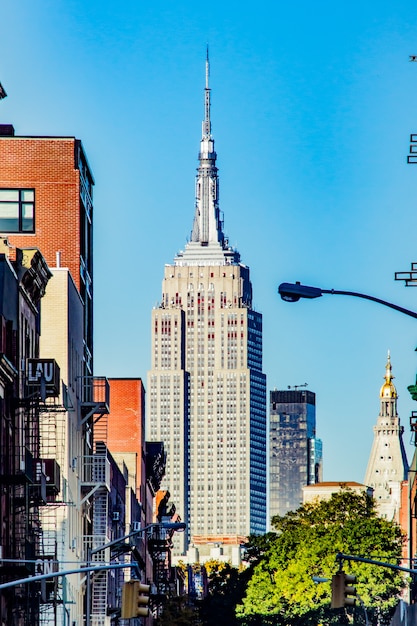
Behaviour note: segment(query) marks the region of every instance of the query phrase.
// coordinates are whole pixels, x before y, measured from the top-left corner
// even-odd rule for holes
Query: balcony
[[[25,484],[34,482],[34,459],[32,454],[28,448],[24,446],[17,446],[14,450],[14,459],[13,456],[8,458],[2,473],[0,475],[0,484],[12,485],[13,484]]]
[[[98,490],[104,488],[109,492],[111,488],[111,478],[110,463],[106,455],[98,454],[81,457],[80,459],[81,471],[80,482],[82,497],[80,504],[82,504],[94,494]]]
[[[80,379],[82,385],[81,396],[82,400],[81,404],[82,416],[82,424],[83,424],[92,418],[94,422],[98,421],[103,415],[107,415],[109,413],[110,391],[109,383],[106,377],[85,376]]]

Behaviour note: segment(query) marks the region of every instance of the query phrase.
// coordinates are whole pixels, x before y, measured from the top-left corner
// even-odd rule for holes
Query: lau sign
[[[58,365],[54,359],[27,359],[27,382],[28,386],[37,388],[47,396],[58,396],[60,389],[60,370]]]

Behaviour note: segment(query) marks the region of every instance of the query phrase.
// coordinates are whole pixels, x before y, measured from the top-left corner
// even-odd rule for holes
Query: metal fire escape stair
[[[107,583],[108,577],[108,571],[103,571],[94,573],[92,579],[92,626],[101,626],[106,624],[107,602],[108,587]],[[95,549],[109,542],[106,531],[108,515],[108,493],[103,487],[94,495],[93,534]],[[98,565],[106,562],[109,558],[109,549],[105,549],[94,554],[92,558],[93,564]]]
[[[110,463],[107,456],[107,449],[105,443],[107,439],[107,416],[109,412],[110,390],[108,380],[103,377],[82,377],[82,401],[81,406],[82,412],[81,425],[85,425],[93,433],[94,449],[94,455],[84,458],[82,464],[84,474],[82,484],[82,497],[79,502],[81,507],[86,500],[91,500],[93,509],[92,528],[93,535],[89,539],[89,546],[94,552],[91,559],[94,565],[108,562],[110,557],[110,549],[96,550],[110,542],[110,538],[108,507],[109,493],[111,488]],[[108,571],[100,571],[92,574],[91,605],[91,626],[110,626],[110,618],[107,614],[108,592]],[[101,438],[97,441],[96,432]]]

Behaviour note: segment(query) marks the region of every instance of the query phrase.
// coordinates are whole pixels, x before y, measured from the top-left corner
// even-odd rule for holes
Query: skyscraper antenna
[[[203,124],[203,138],[210,138],[211,136],[210,106],[210,99],[209,76],[209,51],[207,43],[206,54],[206,70],[205,93],[205,114]]]
[[[209,47],[207,43],[206,48],[206,89],[210,88],[209,87]]]

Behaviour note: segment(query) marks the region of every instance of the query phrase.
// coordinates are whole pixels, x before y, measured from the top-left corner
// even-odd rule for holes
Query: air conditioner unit
[[[116,511],[114,511],[113,514],[113,521],[119,521],[120,517],[120,512]]]

